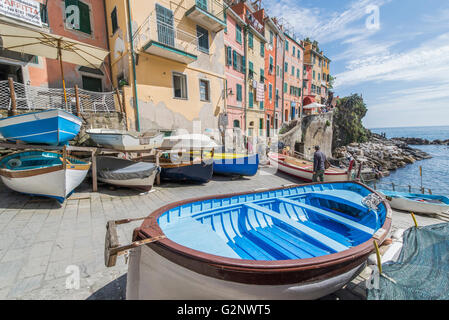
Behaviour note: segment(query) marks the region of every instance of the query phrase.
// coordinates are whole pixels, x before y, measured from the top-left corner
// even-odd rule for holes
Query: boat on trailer
[[[449,218],[449,197],[441,195],[431,195],[411,193],[391,191],[385,190],[377,190],[381,193],[386,196],[386,198],[389,202],[392,208],[399,210],[432,215],[443,215]]]
[[[85,178],[90,167],[91,163],[69,156],[64,156],[62,153],[33,150],[29,151],[17,152],[0,158],[0,177],[3,183],[9,188],[15,191],[35,196],[40,196],[53,198],[62,203],[81,183]]]
[[[312,181],[313,177],[313,162],[306,160],[277,153],[269,153],[268,157],[269,159],[270,165],[275,167],[279,170],[290,175],[292,175],[305,181]],[[324,177],[324,182],[348,181],[352,180],[352,172],[354,165],[354,161],[352,160],[348,168],[344,169],[335,167],[332,166],[325,170]]]
[[[303,185],[273,189],[261,192],[249,192],[203,197],[179,201],[160,208],[145,218],[141,226],[134,230],[132,245],[118,246],[114,221],[109,222],[106,236],[105,256],[106,266],[115,265],[116,256],[130,249],[127,285],[127,299],[317,299],[338,290],[354,278],[364,267],[367,258],[374,249],[373,239],[381,245],[391,228],[391,210],[387,202],[366,186],[352,181]]]
[[[105,183],[121,187],[125,187],[133,189],[141,190],[146,192],[151,190],[153,186],[155,178],[161,169],[152,163],[142,162],[137,162],[120,158],[108,156],[97,157],[97,168],[98,180]]]
[[[70,113],[60,109],[52,109],[43,111],[23,114],[0,119],[0,133],[5,139],[13,141],[20,141],[33,144],[60,145],[65,144],[77,136],[80,130],[82,123],[81,119]]]

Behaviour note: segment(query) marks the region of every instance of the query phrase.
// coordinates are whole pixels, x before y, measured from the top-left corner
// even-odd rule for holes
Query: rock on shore
[[[334,161],[335,164],[348,166],[350,157],[355,159],[359,163],[363,163],[362,179],[369,180],[389,175],[389,172],[413,163],[420,160],[432,158],[429,154],[414,148],[409,147],[407,143],[398,139],[388,139],[376,134],[372,134],[369,141],[364,143],[352,143],[346,146],[336,148],[333,153]]]
[[[439,140],[439,139],[431,141],[426,139],[418,138],[407,138],[402,137],[398,138],[394,138],[392,139],[404,142],[409,145],[448,145],[449,147],[449,139],[443,140]]]

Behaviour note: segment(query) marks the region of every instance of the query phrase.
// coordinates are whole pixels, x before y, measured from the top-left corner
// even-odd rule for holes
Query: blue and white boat
[[[35,196],[49,197],[55,199],[61,203],[78,187],[85,178],[90,167],[91,163],[69,156],[65,158],[60,153],[32,150],[30,151],[17,152],[0,158],[0,178],[6,186],[15,191]]]
[[[399,210],[432,215],[444,215],[449,217],[449,197],[441,195],[431,195],[400,192],[384,190],[379,190],[379,192],[385,195],[390,204],[392,208]]]
[[[391,228],[391,210],[387,203],[372,190],[361,184],[352,182],[336,182],[304,185],[269,190],[261,192],[249,192],[197,198],[179,201],[165,206],[155,211],[146,218],[140,227],[134,231],[134,241],[141,241],[131,250],[127,284],[127,299],[317,299],[340,289],[363,269],[367,258],[374,249],[374,239],[381,245]]]
[[[82,120],[72,114],[60,109],[52,109],[39,112],[27,113],[0,119],[0,133],[5,139],[13,141],[22,141],[26,143],[53,145],[62,145],[76,137],[80,130],[82,124]]]
[[[214,169],[213,167],[214,174],[229,175],[252,176],[256,174],[258,170],[259,160],[258,154],[249,155],[230,153],[214,153],[213,157],[214,163]]]

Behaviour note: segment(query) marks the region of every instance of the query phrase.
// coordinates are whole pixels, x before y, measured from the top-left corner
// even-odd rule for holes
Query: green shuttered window
[[[89,5],[78,0],[65,0],[66,18],[68,21],[72,22],[72,29],[88,34],[92,34],[92,30],[90,18],[90,9]],[[77,23],[79,18],[79,25],[75,24]],[[77,16],[79,11],[79,17]]]

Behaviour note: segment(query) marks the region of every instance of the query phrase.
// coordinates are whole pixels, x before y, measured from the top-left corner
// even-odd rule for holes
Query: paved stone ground
[[[176,184],[163,184],[148,194],[142,194],[126,189],[111,190],[106,186],[101,186],[98,193],[89,192],[90,186],[84,182],[71,197],[62,205],[46,198],[34,198],[11,191],[0,183],[0,299],[124,299],[126,295],[126,277],[127,267],[123,257],[119,257],[115,267],[109,268],[104,267],[104,239],[106,222],[113,219],[132,218],[145,216],[165,204],[178,200],[201,196],[277,187],[299,182],[281,173],[272,174],[263,168],[255,177],[239,179],[216,177],[210,182],[204,185]],[[362,273],[343,289],[324,299],[363,299],[365,295],[364,282],[370,275],[368,267]],[[393,217],[393,229],[410,227],[413,223],[411,217],[404,213],[395,213]],[[119,226],[119,237],[122,244],[131,241],[132,231],[140,222]],[[436,219],[418,216],[418,224],[424,225],[442,222]],[[80,279],[80,288],[74,288],[71,279],[79,273]]]

